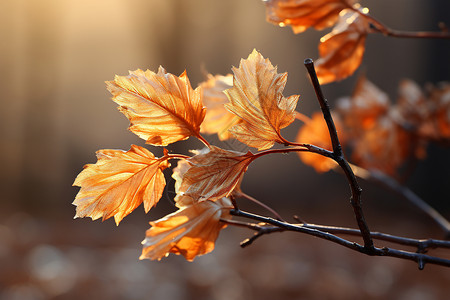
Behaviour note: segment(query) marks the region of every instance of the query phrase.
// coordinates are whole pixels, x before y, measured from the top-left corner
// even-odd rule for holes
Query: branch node
[[[418,266],[419,270],[423,270],[425,266],[425,264],[421,256],[420,258],[419,256],[418,261]]]

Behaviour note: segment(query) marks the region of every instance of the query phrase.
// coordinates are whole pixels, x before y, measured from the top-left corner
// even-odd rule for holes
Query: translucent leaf
[[[166,72],[161,66],[157,72],[137,70],[132,72],[127,76],[116,76],[114,80],[107,82],[108,90],[113,94],[113,101],[120,105],[120,111],[125,114],[130,121],[129,129],[150,144],[160,146],[164,146],[177,141],[186,139],[190,136],[199,136],[200,126],[204,118],[205,110],[202,103],[200,88],[193,90],[185,72],[178,77]]]
[[[225,90],[232,87],[233,83],[233,76],[229,74],[225,76],[219,75],[213,76],[208,74],[208,80],[200,84],[203,92],[203,102],[206,107],[206,115],[201,127],[201,131],[210,134],[218,134],[219,140],[226,140],[232,138],[232,134],[227,130],[240,122],[240,119],[235,115],[226,110],[224,105],[228,103],[228,99],[223,90]]]
[[[230,130],[239,140],[249,146],[257,148],[260,150],[271,148],[276,142],[283,143],[286,141],[281,137],[280,130],[293,122],[296,114],[295,109],[299,96],[291,96],[287,98],[283,97],[282,93],[286,83],[287,73],[278,74],[276,67],[273,67],[269,60],[263,58],[261,54],[254,50],[246,60],[241,60],[239,68],[233,68],[234,78],[233,87],[225,91],[230,101],[226,106],[226,108],[240,118],[243,123],[233,126]]]
[[[357,0],[265,0],[267,21],[283,27],[287,25],[291,26],[294,33],[300,33],[311,27],[320,30],[334,25],[338,19],[340,11],[353,5]]]
[[[344,79],[353,74],[360,65],[362,60],[365,48],[365,40],[369,30],[369,24],[360,14],[351,10],[343,10],[340,14],[340,18],[338,23],[331,32],[320,39],[319,50],[320,57],[316,62],[316,70],[320,83],[324,84]]]
[[[179,189],[179,193],[176,198],[176,202],[182,197],[188,196],[192,198],[196,201],[208,200],[216,200],[229,195],[237,185],[242,177],[248,166],[255,157],[250,151],[246,154],[222,149],[213,146],[208,153],[196,155],[188,160],[191,166],[184,174],[181,185]]]
[[[223,198],[216,201],[204,201],[193,204],[168,215],[161,219],[151,223],[151,228],[147,230],[145,239],[142,243],[143,249],[140,259],[144,259],[159,260],[171,253],[183,255],[188,261],[192,261],[197,256],[211,252],[214,248],[215,243],[220,231],[227,225],[220,219],[231,219],[229,212],[232,207],[231,202],[228,198]]]
[[[105,220],[113,216],[117,226],[123,218],[129,214],[143,202],[146,213],[158,202],[162,195],[165,185],[165,179],[162,171],[168,167],[169,165],[165,157],[161,158],[155,158],[153,154],[144,148],[134,145],[127,152],[120,150],[98,150],[97,155],[98,160],[96,164],[87,164],[75,180],[74,185],[81,187],[73,203],[76,207],[76,217],[90,217],[94,220],[101,218]]]

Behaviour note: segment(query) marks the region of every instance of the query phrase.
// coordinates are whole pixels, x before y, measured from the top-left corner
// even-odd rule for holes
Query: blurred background
[[[176,256],[171,256],[160,262],[138,261],[148,223],[174,210],[170,200],[173,183],[168,172],[168,190],[156,208],[146,215],[141,207],[124,219],[118,228],[112,220],[93,222],[89,219],[73,219],[75,208],[71,203],[79,189],[71,184],[85,163],[95,163],[95,151],[102,149],[129,149],[131,144],[144,145],[143,141],[127,130],[128,121],[117,109],[105,87],[105,81],[139,68],[156,70],[160,64],[169,72],[178,75],[186,69],[194,87],[204,79],[203,69],[215,74],[226,74],[255,48],[289,76],[284,95],[301,94],[298,110],[308,115],[319,109],[302,61],[308,57],[316,58],[319,39],[327,32],[308,31],[295,36],[289,28],[279,28],[266,22],[264,4],[259,0],[80,0],[0,0],[0,102],[0,299],[243,299],[447,299],[450,285],[450,270],[430,265],[419,272],[415,263],[386,258],[366,257],[321,240],[292,233],[276,234],[262,238],[246,249],[239,248],[239,242],[253,233],[237,228],[228,228],[221,233],[214,252],[189,263]],[[288,220],[295,214],[312,223],[356,227],[348,201],[348,186],[341,175],[334,173],[318,175],[313,169],[303,165],[295,154],[261,158],[248,169],[243,185],[244,191],[275,208]],[[405,77],[422,85],[450,79],[450,41],[394,39],[372,34],[368,38],[364,61],[359,70],[395,100],[398,82]],[[442,238],[441,230],[422,213],[390,192],[362,181],[364,206],[370,229],[419,238]],[[361,2],[370,8],[371,14],[392,28],[402,30],[438,30],[438,21],[450,25],[449,1],[383,0]],[[419,164],[407,183],[410,188],[444,215],[450,219],[450,151],[431,144],[426,160]],[[325,86],[324,91],[332,106],[336,98],[351,94],[357,75],[343,81]],[[190,140],[173,145],[170,149],[182,153],[202,145]],[[299,124],[295,123],[283,133],[288,140],[294,140]],[[248,203],[243,207],[265,214]],[[218,144],[228,149],[239,146],[235,144]],[[158,156],[162,150],[150,147]]]

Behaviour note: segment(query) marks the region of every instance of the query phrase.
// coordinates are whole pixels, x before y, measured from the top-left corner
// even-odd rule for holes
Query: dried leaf
[[[358,165],[367,169],[376,169],[393,176],[397,170],[414,151],[415,146],[412,142],[411,135],[394,121],[388,114],[387,116],[378,118],[376,124],[371,129],[365,130],[360,137],[356,139],[352,155],[352,160]]]
[[[190,136],[199,136],[200,126],[204,118],[205,112],[202,102],[200,88],[193,90],[185,71],[178,77],[166,72],[161,66],[157,72],[137,70],[132,72],[127,76],[116,76],[114,80],[107,82],[108,90],[113,94],[113,101],[120,105],[120,111],[125,114],[130,121],[129,129],[150,144],[160,146],[165,146],[171,143],[186,139]]]
[[[320,83],[324,84],[344,79],[353,74],[361,63],[365,48],[365,40],[369,30],[369,23],[358,13],[351,10],[344,10],[340,13],[340,17],[337,24],[330,33],[320,38],[319,51],[320,58],[316,62],[316,70]]]
[[[375,126],[378,118],[386,114],[390,106],[390,102],[388,96],[364,76],[360,76],[351,97],[349,98],[341,98],[338,102],[338,111],[341,115],[344,123],[350,130],[348,131],[353,135],[358,134],[362,131],[367,130]]]
[[[353,5],[357,0],[265,0],[267,21],[283,27],[287,25],[291,26],[294,33],[300,33],[311,27],[313,27],[318,30],[333,26],[336,22],[339,16],[340,11]]]
[[[286,83],[287,73],[278,74],[276,67],[273,67],[269,60],[263,58],[261,54],[254,50],[246,60],[241,60],[239,68],[233,68],[234,78],[233,87],[225,91],[230,101],[226,106],[227,109],[239,117],[243,123],[233,126],[230,130],[239,140],[249,146],[257,148],[260,150],[267,149],[273,146],[275,142],[282,143],[286,141],[281,137],[280,130],[293,122],[296,114],[295,109],[299,95],[291,96],[287,98],[283,97],[282,93]]]
[[[180,197],[187,196],[192,197],[195,201],[210,200],[214,200],[226,197],[230,194],[239,182],[247,168],[254,158],[254,155],[250,152],[245,154],[238,152],[226,150],[213,146],[207,154],[200,154],[188,159],[191,166],[184,174],[182,182],[177,196],[175,200],[179,201]]]
[[[301,127],[297,135],[296,141],[299,143],[308,143],[332,151],[332,148],[330,136],[327,125],[321,112],[317,112],[312,115],[311,121]],[[312,167],[319,173],[327,172],[337,166],[337,163],[332,159],[314,153],[306,152],[298,152],[298,154],[303,163]],[[341,134],[342,125],[337,115],[333,114],[333,118],[337,132]],[[341,145],[346,141],[340,138],[344,135],[339,134]]]
[[[159,260],[171,253],[183,255],[188,261],[192,261],[197,256],[211,252],[214,248],[215,242],[221,229],[227,226],[221,219],[231,219],[229,212],[232,207],[230,199],[223,198],[216,201],[205,201],[193,204],[168,215],[157,221],[150,223],[152,227],[146,232],[146,239],[142,242],[143,250],[140,259],[144,259]]]
[[[213,76],[209,74],[208,76],[208,80],[200,84],[203,92],[203,102],[206,107],[206,113],[204,121],[202,124],[201,131],[209,134],[213,134],[217,133],[220,140],[226,140],[232,137],[232,134],[227,130],[242,121],[235,115],[226,110],[224,105],[228,103],[228,99],[224,92],[224,90],[232,87],[233,83],[233,76],[229,74],[225,76],[219,75]]]
[[[172,178],[175,179],[175,186],[174,184],[175,191],[177,195],[175,198],[175,202],[176,206],[180,208],[191,205],[196,202],[191,196],[184,194],[181,189],[181,185],[185,174],[191,166],[189,162],[186,160],[179,160],[176,167],[173,169]]]
[[[117,226],[123,218],[129,214],[143,202],[146,213],[158,202],[162,195],[165,185],[165,179],[162,171],[169,166],[166,157],[160,158],[155,158],[153,154],[146,149],[132,144],[131,149],[127,152],[120,150],[98,150],[97,155],[98,160],[96,164],[88,164],[75,180],[74,185],[81,187],[73,203],[76,207],[76,217],[90,217],[94,220],[101,218],[105,220],[113,216]]]

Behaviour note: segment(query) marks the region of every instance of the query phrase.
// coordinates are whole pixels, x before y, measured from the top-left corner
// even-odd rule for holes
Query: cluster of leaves
[[[319,30],[334,26],[331,32],[320,38],[319,51],[320,58],[316,62],[316,70],[320,83],[324,84],[339,80],[346,78],[354,73],[361,63],[365,49],[365,41],[368,34],[373,31],[371,24],[372,19],[368,15],[369,10],[363,7],[354,0],[266,0],[266,17],[269,22],[282,26],[290,25],[295,34],[303,32],[309,28],[313,28]]]
[[[282,93],[287,79],[287,73],[279,73],[270,61],[254,50],[247,59],[241,61],[239,68],[233,68],[234,75],[224,76],[209,76],[208,80],[193,90],[185,72],[178,77],[167,72],[161,67],[157,73],[139,70],[131,72],[128,76],[116,76],[114,80],[106,83],[121,111],[130,121],[130,130],[152,146],[164,146],[194,136],[208,147],[189,156],[169,153],[165,148],[163,157],[158,158],[145,148],[135,145],[127,152],[119,150],[101,150],[97,152],[97,164],[87,164],[73,184],[81,188],[75,199],[76,217],[86,217],[107,219],[113,216],[117,224],[143,202],[146,213],[160,200],[166,184],[163,171],[170,167],[169,160],[176,159],[178,163],[172,175],[176,182],[175,186],[177,211],[152,223],[143,242],[144,248],[141,258],[160,259],[170,253],[182,254],[187,260],[193,260],[195,256],[211,252],[219,232],[227,225],[222,221],[231,219],[230,210],[234,207],[229,197],[241,195],[239,184],[250,163],[258,157],[271,153],[271,149],[267,151],[241,153],[212,146],[202,137],[201,132],[217,133],[221,139],[231,138],[231,134],[244,143],[259,150],[268,150],[276,143],[292,146],[289,151],[301,151],[306,149],[284,139],[279,131],[295,121],[298,96],[284,97]]]
[[[189,262],[198,256],[212,251],[220,231],[230,223],[258,231],[254,237],[243,243],[247,245],[265,233],[288,230],[306,233],[332,241],[354,250],[371,255],[391,256],[418,261],[420,269],[427,262],[450,266],[450,261],[425,255],[387,248],[375,248],[372,237],[418,247],[419,253],[430,247],[450,247],[450,243],[437,240],[423,241],[370,232],[363,215],[360,199],[361,191],[351,168],[343,155],[341,145],[350,150],[352,161],[361,168],[376,169],[392,177],[407,160],[424,158],[426,144],[431,141],[446,143],[450,142],[450,85],[427,86],[424,91],[414,82],[407,80],[401,82],[397,102],[392,105],[387,95],[362,76],[351,97],[340,99],[335,110],[331,112],[318,84],[344,79],[354,73],[361,63],[367,34],[374,31],[398,36],[368,15],[368,10],[354,0],[265,0],[268,21],[282,26],[290,25],[296,34],[312,27],[318,30],[334,26],[330,33],[321,38],[319,48],[320,57],[317,62],[317,76],[311,59],[305,63],[312,80],[322,111],[309,118],[296,111],[299,95],[282,96],[288,73],[278,73],[276,67],[255,50],[227,75],[208,75],[207,80],[193,89],[185,72],[178,76],[168,73],[161,67],[157,72],[137,70],[126,76],[116,76],[107,86],[120,110],[130,121],[129,130],[153,146],[165,146],[194,136],[207,147],[189,155],[169,153],[164,147],[162,157],[157,157],[144,147],[132,145],[130,150],[101,150],[97,152],[97,163],[86,165],[74,182],[80,189],[73,203],[76,207],[76,217],[89,217],[94,220],[114,217],[117,225],[142,203],[146,213],[159,202],[166,187],[164,171],[172,166],[169,161],[176,160],[177,164],[172,173],[175,183],[175,204],[178,210],[158,220],[151,222],[144,241],[141,259],[160,259],[171,253],[183,255]],[[339,165],[347,178],[352,192],[352,203],[359,230],[308,224],[292,224],[285,222],[270,208],[254,199],[260,205],[272,211],[278,220],[240,211],[236,202],[241,198],[253,199],[241,190],[240,184],[247,169],[254,160],[266,154],[296,152],[304,163],[312,166],[319,172],[325,172]],[[202,134],[217,134],[220,140],[236,139],[257,151],[244,153],[220,148],[209,144]],[[282,129],[292,124],[296,118],[304,122],[294,142],[286,140],[281,134]],[[332,232],[360,235],[364,241],[364,246],[335,236]],[[450,233],[450,223],[432,210],[430,214]],[[253,224],[232,220],[232,216],[240,216],[263,223]],[[419,37],[431,36],[427,32]]]
[[[446,144],[450,141],[450,84],[444,82],[437,86],[427,85],[424,92],[414,81],[404,80],[400,82],[397,101],[394,105],[385,93],[364,77],[360,77],[352,95],[338,100],[336,109],[333,113],[333,118],[342,143],[351,154],[351,161],[355,164],[366,169],[375,169],[393,177],[397,177],[399,170],[409,162],[426,157],[426,145],[431,141]],[[329,148],[329,133],[321,113],[315,113],[310,121],[307,120],[305,125],[301,129],[298,136],[298,140],[315,144],[324,148]],[[325,172],[335,167],[336,163],[331,160],[305,152],[300,154],[302,161],[312,166],[319,172]]]

